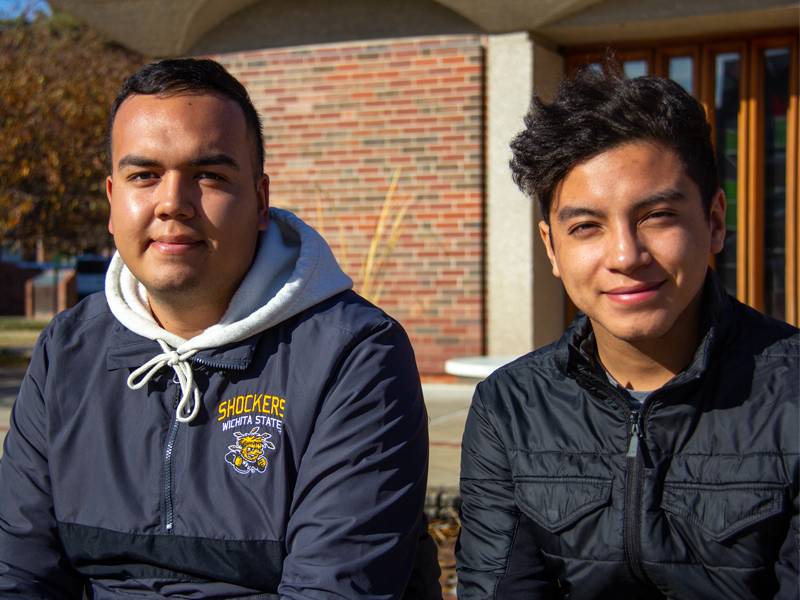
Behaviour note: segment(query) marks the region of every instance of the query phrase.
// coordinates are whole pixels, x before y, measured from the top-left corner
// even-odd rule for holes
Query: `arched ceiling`
[[[477,24],[488,33],[502,33],[516,31],[534,31],[545,25],[582,10],[592,5],[599,3],[603,0],[507,0],[487,2],[486,0],[436,0],[441,4]]]
[[[114,41],[148,56],[164,57],[181,55],[200,38],[228,17],[259,0],[172,0],[165,2],[154,0],[52,0],[51,4],[56,8],[75,16]]]
[[[286,0],[175,0],[168,2],[154,0],[52,0],[51,4],[57,9],[73,15],[116,42],[150,56],[164,57],[184,54],[203,36],[232,15],[259,1],[281,2]],[[599,2],[601,0],[492,0],[431,0],[449,9],[477,25],[482,30],[489,33],[532,30]]]
[[[798,0],[706,0],[696,2],[649,0],[414,0],[415,9],[425,12],[426,2],[431,8],[430,12],[452,14],[454,22],[475,24],[475,31],[489,33],[530,31],[559,45],[569,45],[638,39],[694,35],[797,26]],[[50,0],[54,8],[71,14],[118,43],[152,57],[184,56],[210,33],[225,22],[249,17],[249,8],[267,8],[274,14],[289,15],[294,0]],[[336,12],[336,4],[326,0],[307,0],[302,4],[312,17],[317,9],[324,18]],[[312,38],[317,23],[311,18],[305,25],[305,39]],[[237,38],[234,34],[229,41],[235,46]],[[413,24],[404,31],[414,30]],[[258,28],[255,22],[249,29]]]

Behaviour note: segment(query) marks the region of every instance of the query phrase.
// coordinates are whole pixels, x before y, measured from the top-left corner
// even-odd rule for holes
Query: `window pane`
[[[693,83],[693,60],[691,56],[679,56],[669,58],[668,71],[668,77],[682,86],[689,94],[694,94]]]
[[[777,318],[785,319],[785,263],[786,171],[787,112],[789,96],[789,48],[777,48],[764,50],[764,227],[764,290],[765,312]]]
[[[647,75],[647,60],[628,60],[623,62],[623,67],[624,73],[627,78],[632,78]]]
[[[726,236],[723,249],[716,257],[716,269],[725,287],[730,294],[737,296],[737,221],[739,192],[737,183],[738,179],[738,144],[739,140],[738,119],[739,114],[741,58],[738,52],[717,54],[715,58],[714,92],[715,102],[715,144],[720,184],[725,192],[727,201],[726,224]]]

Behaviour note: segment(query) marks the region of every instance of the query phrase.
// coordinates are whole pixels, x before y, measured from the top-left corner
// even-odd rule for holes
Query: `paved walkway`
[[[474,389],[474,384],[424,384],[423,388],[429,417],[430,454],[428,484],[428,488],[457,488],[460,468],[460,443],[468,410]]]
[[[423,385],[429,419],[430,455],[428,485],[430,489],[457,488],[460,462],[460,442],[466,417],[474,386],[469,384],[448,384],[432,383]],[[0,457],[2,453],[2,442],[8,429],[11,407],[16,396],[20,382],[24,374],[24,368],[0,368]]]

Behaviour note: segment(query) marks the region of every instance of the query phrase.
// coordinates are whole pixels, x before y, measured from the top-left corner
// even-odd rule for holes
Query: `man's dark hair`
[[[111,148],[112,128],[118,109],[125,99],[134,94],[170,96],[182,94],[192,94],[207,93],[217,94],[234,101],[242,109],[248,132],[252,137],[255,148],[256,174],[260,176],[263,172],[264,157],[263,136],[261,121],[244,86],[218,63],[209,59],[182,58],[164,60],[146,65],[125,80],[119,93],[112,105],[108,129],[108,161],[111,169]]]
[[[706,214],[719,185],[710,128],[701,105],[678,84],[670,80],[656,77],[639,77],[627,80],[617,69],[599,70],[586,68],[561,82],[555,99],[549,104],[536,95],[524,120],[525,128],[511,142],[513,157],[510,164],[514,181],[525,194],[539,200],[544,219],[548,223],[553,194],[557,186],[577,164],[623,143],[640,140],[660,143],[676,152],[689,176],[698,187]]]

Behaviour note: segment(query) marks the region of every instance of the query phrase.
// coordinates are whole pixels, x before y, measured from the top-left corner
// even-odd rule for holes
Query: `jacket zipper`
[[[642,409],[638,410],[631,409],[628,399],[612,387],[614,399],[625,413],[629,436],[626,457],[625,499],[623,510],[623,545],[626,562],[633,575],[641,582],[649,582],[641,562],[641,506],[644,483],[643,473],[644,469],[642,458],[639,452],[639,448],[641,440],[643,419],[652,403],[648,400]],[[594,387],[609,389],[607,382],[591,375],[590,377],[594,382]]]
[[[173,472],[172,465],[175,443],[180,424],[176,417],[176,412],[180,397],[180,389],[177,389],[173,406],[171,423],[164,452],[162,470],[164,502],[165,529],[167,533],[173,533],[174,521],[174,509],[172,488],[173,480]],[[197,364],[213,368],[228,368],[234,370],[244,370],[244,367],[219,364],[212,361],[207,361],[193,357],[191,361]],[[173,383],[177,385],[180,383],[173,377]]]
[[[173,532],[174,518],[174,511],[172,493],[172,462],[176,438],[180,423],[177,419],[176,411],[181,392],[177,390],[173,405],[172,418],[164,453],[164,458],[162,468],[163,480],[165,522],[165,528],[168,534]]]
[[[641,562],[641,506],[643,486],[643,463],[638,451],[641,433],[641,421],[642,413],[638,410],[629,411],[630,431],[630,436],[626,458],[627,465],[626,488],[626,495],[624,511],[624,548],[628,564],[635,577],[641,581],[648,581]]]
[[[639,451],[643,435],[643,424],[652,405],[654,396],[659,395],[666,389],[676,387],[674,382],[651,394],[647,399],[640,410],[632,410],[626,398],[616,392],[616,400],[626,414],[629,427],[629,436],[626,457],[626,483],[623,525],[623,541],[625,557],[632,574],[641,582],[651,582],[642,565],[641,548],[641,508],[644,483],[644,463]],[[590,375],[596,387],[607,388],[606,382]],[[694,375],[691,380],[699,380],[701,375]]]
[[[206,367],[218,370],[224,370],[245,371],[246,366],[215,361],[194,356],[190,359],[194,363]]]

